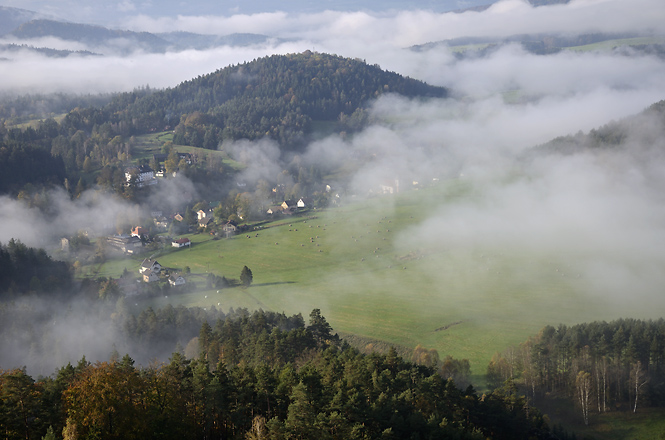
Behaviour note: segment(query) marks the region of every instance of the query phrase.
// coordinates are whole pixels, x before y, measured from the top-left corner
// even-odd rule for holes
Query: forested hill
[[[116,118],[128,122],[137,130],[146,131],[176,127],[176,143],[215,148],[222,139],[259,138],[267,136],[277,140],[284,146],[298,145],[310,129],[312,121],[337,121],[342,113],[362,120],[361,109],[371,100],[385,93],[396,93],[410,97],[446,97],[446,89],[382,70],[379,66],[367,64],[360,60],[307,51],[299,54],[276,55],[225,68],[183,83],[173,88],[143,96],[133,92],[120,95],[109,106]]]
[[[599,151],[612,149],[617,150],[630,151],[634,153],[641,152],[661,150],[665,149],[665,99],[652,105],[637,115],[631,116],[618,121],[614,121],[585,133],[580,132],[572,135],[558,137],[547,143],[537,147],[530,153],[545,153],[570,154],[594,150]]]

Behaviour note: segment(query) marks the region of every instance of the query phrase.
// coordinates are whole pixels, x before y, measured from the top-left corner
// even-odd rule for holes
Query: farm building
[[[191,241],[187,238],[181,238],[172,241],[172,247],[181,248],[187,246],[191,246]]]
[[[276,205],[278,206],[273,206],[269,208],[266,212],[269,215],[277,214],[283,212],[284,208],[280,205]]]
[[[200,219],[199,218],[198,223],[199,227],[207,228],[209,226],[213,224],[213,219],[210,217],[205,217]]]
[[[142,251],[143,244],[139,238],[126,235],[119,235],[106,238],[108,244],[112,247],[121,251],[125,253],[131,254],[138,253]]]
[[[291,200],[285,200],[281,205],[284,210],[287,211],[292,211],[296,209],[297,207],[297,201]]]
[[[234,234],[238,231],[238,224],[233,221],[228,221],[222,226],[222,230],[226,236],[227,237]]]

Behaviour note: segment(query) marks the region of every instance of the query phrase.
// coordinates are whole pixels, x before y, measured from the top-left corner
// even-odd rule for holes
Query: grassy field
[[[639,408],[635,414],[630,408],[624,408],[603,414],[591,413],[589,426],[585,426],[580,415],[578,408],[571,405],[569,400],[560,398],[536,402],[542,412],[548,415],[551,426],[563,426],[569,433],[574,432],[578,438],[593,438],[599,440],[665,440],[665,408]]]
[[[65,117],[67,113],[63,113],[59,114],[51,114],[50,116],[39,119],[28,119],[18,118],[6,121],[6,128],[18,128],[23,130],[29,127],[37,129],[41,123],[47,119],[52,118],[60,124]]]
[[[567,48],[567,50],[581,52],[601,50],[609,50],[617,47],[637,45],[664,44],[665,42],[665,38],[661,37],[634,37],[636,38],[615,39],[587,45],[578,46]]]
[[[262,309],[307,315],[314,308],[320,308],[335,330],[409,347],[422,346],[438,349],[439,354],[469,359],[479,382],[492,355],[535,334],[545,325],[567,324],[620,317],[653,318],[659,314],[658,308],[636,305],[619,307],[592,295],[586,295],[586,281],[576,277],[567,256],[525,254],[524,250],[468,247],[412,240],[412,236],[428,215],[423,206],[443,205],[456,198],[474,196],[461,182],[448,182],[428,189],[380,198],[318,212],[313,210],[303,216],[282,217],[258,230],[226,239],[213,240],[208,234],[189,235],[195,245],[190,249],[166,248],[156,255],[161,265],[174,268],[191,267],[191,278],[203,289],[207,272],[237,279],[243,266],[251,267],[255,283],[248,289],[236,288],[204,291],[135,303],[138,309],[146,306],[161,307],[168,303],[207,307]],[[95,269],[102,275],[118,276],[125,267],[136,274],[141,258],[112,261]]]
[[[611,413],[598,417],[591,427],[589,434],[604,440],[661,440],[665,439],[665,411],[661,408],[645,408],[633,413],[631,411],[618,413]]]

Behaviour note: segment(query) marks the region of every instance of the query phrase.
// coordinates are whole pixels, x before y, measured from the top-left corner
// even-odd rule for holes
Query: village
[[[168,142],[161,146],[162,153],[151,154],[150,159],[143,158],[124,168],[124,186],[133,189],[133,198],[142,214],[116,219],[113,225],[108,217],[97,231],[80,231],[76,237],[62,237],[60,251],[78,267],[85,266],[85,271],[78,276],[97,278],[101,275],[100,269],[108,261],[137,261],[138,267],[133,270],[126,266],[124,275],[116,281],[126,296],[163,293],[170,288],[185,290],[197,290],[194,282],[200,274],[190,274],[188,268],[166,268],[156,259],[169,253],[191,249],[199,239],[192,239],[205,236],[209,240],[230,239],[243,233],[247,238],[258,237],[259,231],[281,219],[290,222],[312,215],[323,208],[341,206],[343,198],[352,200],[356,197],[322,182],[302,190],[313,196],[291,197],[296,191],[283,183],[275,183],[259,197],[256,183],[249,185],[242,179],[242,173],[236,171],[225,176],[228,195],[218,193],[219,201],[195,200],[201,195],[184,191],[179,197],[182,201],[169,207],[155,203],[153,195],[180,179],[193,179],[206,168],[206,152],[179,152]],[[400,191],[400,179],[382,179],[369,189],[367,196],[397,195]],[[208,287],[218,284],[225,288],[229,282],[214,279],[204,279]],[[105,235],[99,231],[115,229],[115,235]],[[413,189],[418,189],[419,183],[413,180]],[[137,259],[146,256],[139,264]],[[316,252],[323,253],[319,247]]]
[[[215,203],[211,204],[205,209],[199,209],[195,214],[195,221],[187,223],[188,213],[178,212],[166,215],[161,211],[151,211],[151,224],[132,226],[128,233],[92,238],[96,242],[96,246],[92,245],[86,233],[81,233],[76,237],[61,239],[61,251],[81,260],[87,259],[99,263],[111,260],[131,261],[142,255],[151,255],[142,260],[137,270],[138,278],[129,271],[116,281],[126,297],[142,294],[155,294],[167,288],[175,288],[186,291],[196,289],[195,283],[189,281],[202,275],[190,273],[189,267],[177,268],[164,267],[154,256],[157,255],[191,249],[195,243],[187,236],[202,234],[211,240],[228,239],[240,234],[245,234],[246,238],[257,237],[265,225],[277,220],[309,215],[314,209],[310,198],[300,198],[296,200],[286,200],[280,205],[271,206],[267,211],[263,220],[246,223],[241,223],[234,220],[216,219],[214,213]],[[223,283],[213,277],[213,280],[203,279],[207,284],[228,287],[229,283],[225,278]],[[170,236],[169,231],[181,232],[174,236]]]

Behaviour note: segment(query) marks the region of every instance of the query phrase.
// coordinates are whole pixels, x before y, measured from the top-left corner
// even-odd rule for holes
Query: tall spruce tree
[[[241,272],[240,276],[240,280],[243,286],[250,286],[253,281],[253,275],[251,270],[246,266],[244,266]]]

